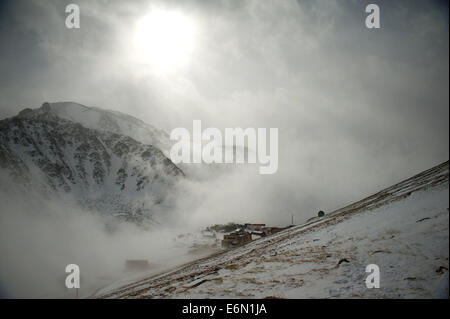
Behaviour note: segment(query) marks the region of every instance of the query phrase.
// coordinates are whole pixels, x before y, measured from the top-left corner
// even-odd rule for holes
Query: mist
[[[136,1],[125,4],[114,1],[79,1],[82,14],[82,27],[75,31],[64,27],[65,5],[58,1],[37,2],[15,1],[3,5],[0,34],[6,46],[2,46],[0,68],[5,75],[2,79],[0,110],[2,117],[15,115],[23,107],[37,107],[44,101],[69,101],[116,110],[135,116],[168,132],[177,127],[191,128],[193,119],[201,119],[205,127],[279,127],[280,137],[280,171],[295,169],[294,180],[306,180],[310,174],[318,174],[315,179],[330,178],[325,184],[327,192],[334,193],[333,186],[339,180],[348,180],[343,188],[356,189],[362,185],[362,193],[370,192],[448,159],[448,70],[448,4],[441,2],[382,1],[382,28],[378,31],[364,28],[366,2],[306,1],[217,1]],[[196,31],[195,43],[188,64],[171,72],[161,72],[138,59],[130,42],[136,22],[155,7],[181,12],[193,21]],[[319,175],[329,171],[337,177]]]
[[[0,290],[2,298],[76,298],[76,292],[65,287],[65,279],[69,274],[64,272],[68,264],[76,264],[80,267],[81,281],[78,296],[82,298],[88,297],[101,288],[124,278],[137,278],[145,274],[152,274],[158,271],[166,270],[180,263],[190,261],[193,257],[188,255],[189,245],[174,241],[177,235],[189,232],[190,228],[167,224],[156,227],[142,227],[130,222],[113,221],[101,216],[96,211],[87,211],[69,201],[56,198],[44,202],[40,194],[28,193],[27,198],[8,192],[2,192],[0,199],[2,203],[2,213],[0,217],[0,252],[2,256],[0,260]],[[125,263],[128,259],[148,260],[152,268],[148,271],[134,273],[126,270]]]
[[[130,114],[169,133],[180,126],[191,130],[193,120],[202,120],[202,127],[231,128],[279,128],[278,172],[272,175],[259,175],[257,165],[216,165],[190,164],[180,165],[186,176],[168,197],[170,210],[160,212],[165,223],[148,230],[128,223],[120,223],[112,233],[96,214],[57,200],[43,204],[41,198],[26,204],[21,198],[2,196],[0,220],[0,293],[6,296],[64,296],[71,293],[64,289],[65,266],[70,263],[79,264],[84,282],[96,289],[102,284],[121,276],[126,258],[147,259],[171,267],[186,253],[185,248],[163,249],[179,233],[199,230],[211,224],[233,222],[257,222],[280,226],[304,222],[321,210],[332,211],[445,161],[449,158],[449,93],[448,3],[444,1],[376,1],[381,9],[381,30],[369,30],[364,26],[365,6],[374,1],[261,1],[257,0],[187,1],[76,1],[81,9],[81,29],[71,31],[64,26],[65,2],[51,0],[38,2],[14,1],[0,3],[0,95],[0,118],[13,116],[26,107],[38,107],[44,102],[71,101]],[[161,71],[148,61],[142,61],[131,42],[137,22],[155,7],[180,12],[193,21],[195,36],[193,48],[185,64],[170,71]]]

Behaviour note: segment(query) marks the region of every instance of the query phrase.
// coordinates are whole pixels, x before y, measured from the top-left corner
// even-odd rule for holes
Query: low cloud
[[[167,214],[168,224],[175,228],[184,223],[191,229],[221,222],[262,222],[281,226],[290,223],[292,213],[297,224],[315,215],[318,210],[331,211],[447,160],[449,156],[449,122],[448,3],[440,1],[378,1],[381,11],[381,30],[369,30],[364,27],[365,7],[371,1],[194,1],[77,1],[81,9],[81,29],[69,30],[64,27],[65,5],[62,1],[50,0],[43,2],[17,1],[0,3],[0,74],[0,117],[13,116],[25,107],[38,107],[45,101],[69,101],[121,111],[170,132],[175,127],[192,128],[192,120],[199,119],[205,127],[229,128],[242,127],[276,127],[279,131],[279,162],[277,174],[259,176],[256,165],[229,167],[182,166],[188,177],[170,197],[176,208]],[[66,264],[79,262],[82,269],[90,269],[85,280],[120,271],[126,258],[131,255],[165,259],[164,243],[178,231],[172,229],[150,232],[139,230],[131,225],[122,225],[112,234],[105,230],[104,222],[93,215],[58,203],[44,206],[26,205],[19,199],[3,198],[0,218],[1,254],[0,267],[1,293],[14,296],[36,296],[62,290],[59,279]],[[136,22],[154,6],[180,11],[194,20],[199,31],[189,65],[173,73],[158,73],[154,68],[136,61],[130,43]]]

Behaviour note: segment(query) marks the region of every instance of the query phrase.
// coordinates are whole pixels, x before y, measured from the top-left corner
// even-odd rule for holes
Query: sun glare
[[[172,70],[187,63],[192,52],[194,39],[194,26],[193,22],[180,12],[160,10],[154,10],[137,22],[135,32],[134,43],[137,55],[144,61],[162,70]]]

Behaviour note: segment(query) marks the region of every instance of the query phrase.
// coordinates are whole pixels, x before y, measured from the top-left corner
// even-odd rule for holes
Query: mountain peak
[[[0,174],[12,177],[12,182],[18,185],[21,193],[36,190],[49,195],[63,196],[70,195],[82,206],[104,214],[118,216],[127,220],[140,221],[151,218],[155,211],[164,201],[168,192],[184,174],[164,153],[169,147],[167,134],[131,116],[109,110],[86,106],[73,102],[60,102],[54,103],[44,102],[40,108],[33,109],[25,108],[16,117],[0,120]]]
[[[150,144],[160,149],[165,155],[169,154],[171,143],[167,133],[130,115],[116,111],[91,106],[87,106],[74,102],[67,101],[63,102],[44,102],[40,108],[32,109],[26,108],[19,112],[18,118],[32,118],[37,117],[44,118],[48,120],[56,120],[59,118],[80,124],[85,127],[101,131],[106,131],[122,135],[128,136],[144,144]]]

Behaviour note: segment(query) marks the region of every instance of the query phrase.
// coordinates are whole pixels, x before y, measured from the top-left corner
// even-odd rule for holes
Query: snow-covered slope
[[[52,105],[46,103],[40,108],[35,110],[27,109],[20,112],[18,116],[0,121],[0,172],[2,176],[1,189],[10,188],[14,185],[21,187],[23,192],[37,190],[46,197],[69,197],[83,206],[106,215],[120,216],[127,220],[140,221],[152,215],[156,206],[162,203],[176,181],[183,176],[183,172],[154,145],[141,143],[129,136],[113,132],[135,132],[131,125],[133,118],[124,116],[125,121],[117,120],[111,112],[88,108],[84,110],[81,106],[64,103]],[[93,129],[98,126],[102,128]]]
[[[94,107],[90,107],[80,104],[72,102],[58,102],[56,103],[44,103],[43,108],[35,109],[26,109],[21,112],[21,116],[29,118],[45,112],[50,112],[62,119],[64,119],[81,124],[85,127],[97,130],[106,131],[122,135],[128,136],[144,144],[150,144],[160,149],[166,156],[170,149],[171,143],[169,136],[165,131],[161,130],[134,117],[120,112]]]
[[[315,218],[302,225],[296,226],[276,234],[250,243],[242,247],[218,253],[155,276],[118,288],[104,289],[95,297],[108,298],[322,298],[404,298],[448,297],[449,212],[448,185],[449,164],[446,162],[360,201],[331,213],[322,218]],[[366,268],[370,264],[377,264],[380,270],[380,288],[368,289],[365,284]]]

